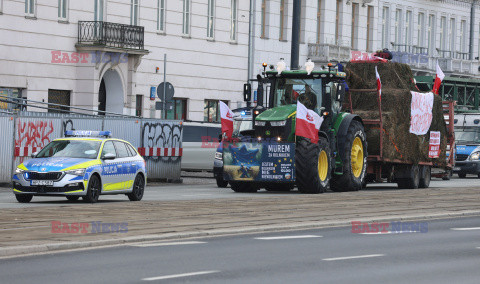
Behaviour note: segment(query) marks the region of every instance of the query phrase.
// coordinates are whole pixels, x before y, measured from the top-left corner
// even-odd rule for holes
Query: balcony
[[[316,44],[308,43],[308,56],[315,62],[326,63],[335,60],[341,62],[349,61],[351,57],[351,47],[349,46],[336,45],[332,44],[328,44],[324,43]]]
[[[396,44],[392,42],[392,53],[393,57],[392,61],[410,65],[413,70],[422,73],[435,74],[437,61],[440,67],[444,72],[452,74],[456,76],[464,76],[469,77],[480,74],[479,73],[478,67],[480,62],[469,60],[469,54],[465,52],[460,52],[436,49],[435,51],[429,53],[427,48],[423,47],[401,44]]]
[[[146,54],[149,52],[144,49],[144,27],[99,21],[79,21],[78,26],[78,42],[76,46],[78,50],[94,50],[119,52],[125,52],[135,54]]]

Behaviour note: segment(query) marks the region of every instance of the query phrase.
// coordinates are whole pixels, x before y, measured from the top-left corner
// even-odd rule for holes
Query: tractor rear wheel
[[[316,194],[325,192],[330,182],[331,168],[331,151],[327,139],[320,137],[318,144],[314,144],[305,139],[300,139],[297,143],[295,156],[296,180],[298,189],[301,193]]]
[[[345,153],[345,159],[343,162],[343,175],[333,175],[331,186],[332,191],[338,192],[353,191],[357,191],[361,189],[364,181],[367,164],[367,143],[364,128],[360,122],[356,121],[352,121],[349,127],[346,138],[344,149],[338,149],[339,153]]]
[[[236,182],[230,181],[230,184],[233,191],[238,192],[256,192],[258,191],[258,187],[252,183],[250,182]]]

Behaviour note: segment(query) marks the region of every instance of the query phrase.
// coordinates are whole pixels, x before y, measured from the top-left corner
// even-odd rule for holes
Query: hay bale
[[[422,162],[434,162],[437,166],[444,167],[446,163],[447,130],[443,115],[442,99],[438,96],[434,96],[433,116],[430,131],[441,131],[441,156],[436,159],[429,159],[428,154],[430,132],[429,134],[418,136],[410,133],[411,91],[416,89],[413,83],[413,77],[410,67],[404,64],[387,62],[389,63],[351,63],[346,66],[347,80],[350,89],[376,89],[375,66],[377,66],[382,82],[382,117],[384,124],[384,130],[383,157],[389,159],[415,163]],[[352,105],[355,113],[366,119],[379,119],[378,102],[378,97],[376,93],[352,93]],[[369,155],[379,155],[380,145],[380,128],[376,126],[366,126],[368,149]]]

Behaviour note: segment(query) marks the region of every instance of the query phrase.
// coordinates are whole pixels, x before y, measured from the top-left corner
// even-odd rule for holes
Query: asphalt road
[[[192,200],[249,197],[267,198],[272,196],[291,195],[299,194],[295,190],[291,192],[269,192],[262,190],[257,193],[235,193],[229,188],[218,188],[213,178],[206,178],[186,177],[183,184],[155,184],[147,185],[143,200],[150,201]],[[69,202],[63,197],[34,197],[31,203],[25,204],[21,204],[17,202],[11,190],[11,188],[0,188],[0,209],[5,208],[28,208],[36,206],[82,205],[82,202]],[[479,178],[471,176],[463,179],[455,178],[449,181],[444,181],[437,178],[432,179],[430,186],[432,188],[446,188],[475,187],[479,187]],[[391,183],[385,183],[381,184],[369,184],[365,190],[367,191],[380,190],[396,190],[398,185]],[[128,202],[128,198],[124,195],[102,195],[99,200],[102,202]],[[336,194],[331,192],[328,194]]]
[[[428,221],[428,231],[423,233],[355,234],[351,232],[352,227],[333,228],[305,231],[293,231],[259,235],[242,235],[162,243],[156,242],[47,255],[0,260],[1,283],[144,283],[148,282],[175,283],[446,283],[478,283],[480,276],[480,220],[476,217]]]

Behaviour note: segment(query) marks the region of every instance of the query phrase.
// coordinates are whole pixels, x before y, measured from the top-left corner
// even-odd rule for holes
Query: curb
[[[90,249],[98,247],[114,246],[152,241],[165,241],[169,240],[206,237],[215,237],[239,234],[248,234],[298,230],[319,229],[333,227],[342,227],[351,225],[351,220],[340,220],[334,221],[298,223],[271,225],[265,225],[242,228],[216,229],[201,231],[191,231],[176,233],[132,236],[123,238],[89,241],[56,243],[26,246],[19,246],[0,248],[0,258],[8,258],[57,252],[79,249]],[[359,218],[354,220],[364,222],[410,221],[444,219],[460,217],[480,216],[480,210],[465,210],[467,211],[452,213],[439,213],[423,215],[404,215],[384,217]]]

